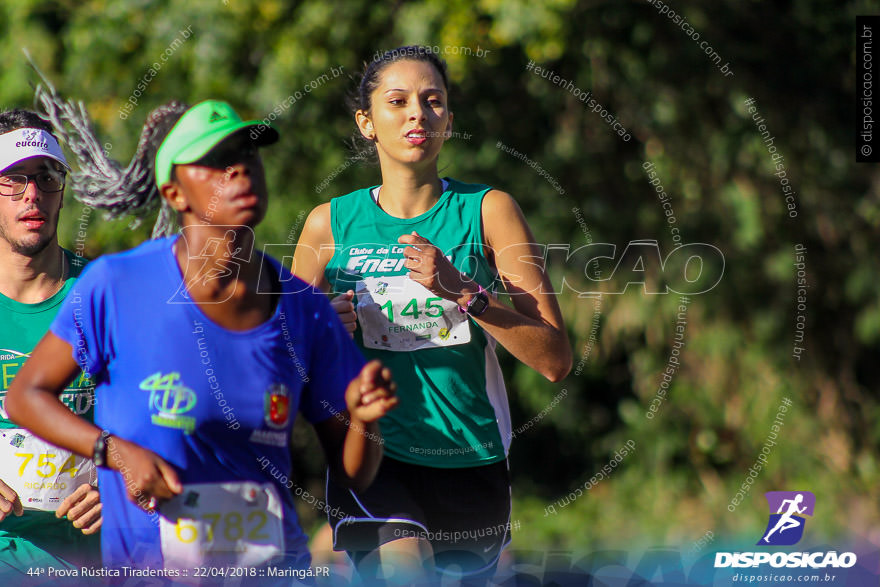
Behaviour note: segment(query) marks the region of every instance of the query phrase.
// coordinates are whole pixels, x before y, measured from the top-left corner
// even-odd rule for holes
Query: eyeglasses
[[[63,191],[66,177],[64,173],[55,171],[43,171],[39,173],[30,175],[22,174],[18,174],[0,175],[0,195],[4,196],[13,197],[16,201],[25,192],[30,181],[34,181],[37,189],[45,193],[55,193]]]

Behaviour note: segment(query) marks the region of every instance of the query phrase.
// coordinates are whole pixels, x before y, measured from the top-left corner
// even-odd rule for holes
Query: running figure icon
[[[799,505],[803,502],[803,494],[798,493],[794,499],[782,500],[779,508],[776,513],[781,514],[784,507],[789,504],[787,510],[778,520],[775,526],[764,536],[763,541],[769,544],[769,537],[779,529],[780,534],[786,530],[798,527],[802,525],[802,521],[798,518],[794,518],[792,514],[803,514],[807,509],[807,505],[800,509]]]

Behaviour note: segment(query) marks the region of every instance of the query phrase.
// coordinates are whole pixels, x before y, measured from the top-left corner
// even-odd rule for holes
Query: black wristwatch
[[[108,465],[107,453],[108,449],[107,442],[111,435],[106,431],[102,431],[98,438],[95,441],[92,460],[96,467],[107,467]]]
[[[482,286],[478,286],[479,290],[475,295],[474,293],[468,302],[466,308],[459,306],[459,310],[463,313],[466,313],[473,317],[477,317],[483,314],[489,306],[489,300],[487,292]]]

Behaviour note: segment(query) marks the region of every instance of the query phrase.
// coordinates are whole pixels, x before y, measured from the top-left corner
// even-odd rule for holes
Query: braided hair
[[[180,101],[171,101],[151,111],[146,120],[133,158],[125,168],[118,162],[108,157],[94,133],[90,119],[81,101],[63,100],[41,72],[36,70],[43,82],[35,88],[35,102],[42,110],[58,136],[72,151],[78,163],[79,171],[71,174],[70,183],[75,199],[91,207],[104,210],[107,218],[113,219],[129,214],[140,219],[162,206],[152,232],[152,239],[174,233],[174,212],[160,196],[155,180],[154,168],[156,152],[167,134],[189,107]]]

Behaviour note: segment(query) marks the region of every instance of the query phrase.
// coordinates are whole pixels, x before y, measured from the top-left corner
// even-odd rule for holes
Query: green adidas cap
[[[272,126],[261,121],[243,121],[228,103],[216,100],[206,100],[188,109],[173,127],[161,144],[156,154],[155,173],[158,187],[169,181],[173,165],[192,163],[201,158],[228,136],[242,129],[251,128],[250,137],[258,146],[268,145],[277,141],[279,137],[278,131]]]

